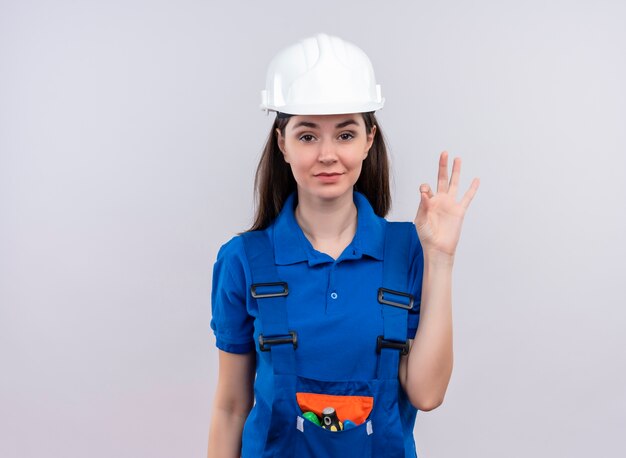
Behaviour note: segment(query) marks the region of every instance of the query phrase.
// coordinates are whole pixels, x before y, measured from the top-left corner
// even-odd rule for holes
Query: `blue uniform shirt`
[[[381,307],[377,300],[377,291],[382,281],[382,263],[384,256],[384,228],[386,221],[375,214],[367,199],[360,193],[354,191],[354,201],[358,212],[356,235],[337,260],[314,249],[297,223],[294,214],[297,197],[294,192],[287,200],[281,212],[276,219],[266,230],[274,247],[275,259],[279,277],[289,285],[288,310],[289,327],[298,333],[298,348],[296,352],[297,371],[299,375],[320,380],[368,380],[376,377],[376,336],[383,334]],[[258,306],[250,294],[251,276],[241,237],[237,236],[221,247],[214,268],[213,278],[211,327],[215,334],[217,347],[225,352],[242,353],[253,351],[259,333]],[[415,299],[414,309],[409,312],[408,337],[413,339],[420,317],[416,311],[421,299],[423,268],[423,252],[417,235],[414,231],[409,248],[411,261],[408,286]],[[257,357],[257,380],[255,384],[255,395],[257,404],[271,403],[272,395],[263,391],[271,388],[272,369],[268,351]]]

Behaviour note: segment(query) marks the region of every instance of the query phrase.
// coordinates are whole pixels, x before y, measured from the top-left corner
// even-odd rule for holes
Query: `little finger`
[[[474,178],[468,190],[465,194],[461,202],[462,207],[467,210],[471,202],[479,187],[480,183],[480,179],[478,178]]]

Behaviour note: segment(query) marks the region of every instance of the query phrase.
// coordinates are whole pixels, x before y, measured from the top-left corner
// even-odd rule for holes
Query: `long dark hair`
[[[271,129],[256,171],[255,180],[255,187],[256,207],[253,225],[249,230],[261,230],[267,228],[279,214],[288,196],[297,189],[296,182],[292,174],[289,164],[285,162],[283,155],[279,148],[276,129],[280,129],[283,136],[290,117],[281,118],[277,116]],[[364,194],[372,206],[375,213],[382,217],[386,216],[391,206],[391,198],[389,182],[389,170],[387,149],[382,131],[373,112],[362,113],[367,133],[371,133],[373,126],[377,126],[373,143],[366,158],[363,163],[361,173],[353,189]]]

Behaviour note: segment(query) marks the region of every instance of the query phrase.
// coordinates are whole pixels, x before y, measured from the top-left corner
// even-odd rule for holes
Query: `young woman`
[[[459,203],[457,198],[461,161],[455,158],[449,179],[447,152],[440,155],[436,194],[427,183],[420,186],[421,200],[414,223],[388,223],[384,218],[391,204],[387,152],[383,136],[373,112],[384,104],[368,57],[357,47],[338,38],[321,34],[301,41],[278,54],[270,64],[262,108],[278,113],[257,170],[256,185],[259,201],[253,228],[222,245],[214,269],[211,324],[219,350],[219,376],[209,435],[208,457],[371,457],[416,457],[413,428],[417,410],[429,411],[442,404],[452,370],[451,279],[455,253],[465,213],[480,184],[476,178]]]

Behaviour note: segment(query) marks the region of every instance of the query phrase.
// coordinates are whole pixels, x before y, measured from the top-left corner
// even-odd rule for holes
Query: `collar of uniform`
[[[285,201],[283,208],[273,224],[274,230],[275,263],[279,265],[287,265],[307,261],[312,266],[333,260],[329,256],[315,251],[297,223],[294,212],[296,197],[295,191]],[[353,195],[355,204],[357,208],[357,230],[354,238],[350,245],[351,250],[345,250],[340,259],[358,259],[363,255],[367,255],[379,260],[383,260],[384,242],[384,219],[376,215],[366,197],[360,193],[355,191]]]
[[[273,224],[274,234],[275,263],[279,265],[287,265],[305,261],[309,259],[302,239],[304,235],[295,218],[294,209],[295,211],[296,194],[294,191],[285,201],[282,209]]]
[[[357,230],[352,243],[355,257],[361,257],[362,254],[372,257],[378,260],[383,260],[385,229],[385,220],[374,213],[372,206],[364,195],[355,191],[354,194],[354,201],[358,211],[357,222]]]

